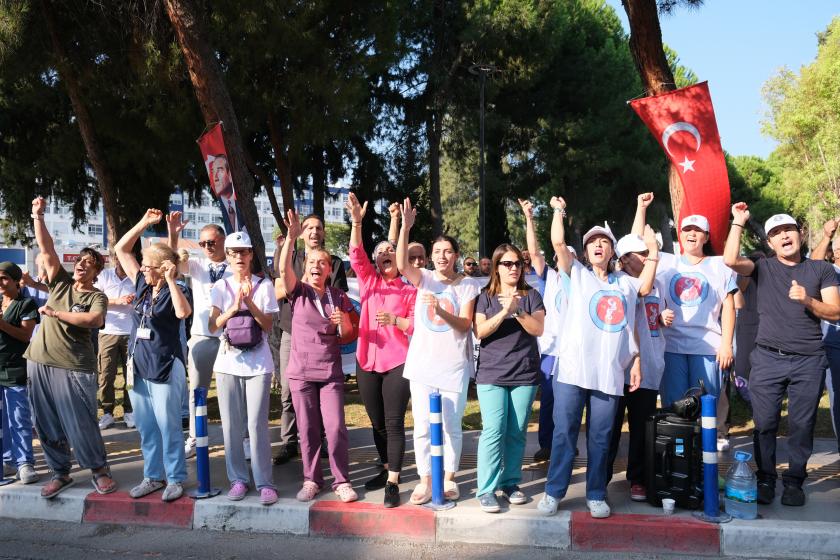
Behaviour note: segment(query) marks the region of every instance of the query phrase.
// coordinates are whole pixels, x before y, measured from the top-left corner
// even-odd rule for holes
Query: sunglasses
[[[216,243],[217,242],[213,240],[209,240],[207,241],[201,241],[197,244],[202,248],[211,248],[215,247]]]
[[[524,265],[522,261],[499,261],[499,265],[503,266],[508,269],[514,268],[520,268]]]
[[[465,262],[464,265],[466,267],[471,267],[476,266],[477,263],[475,262]]]

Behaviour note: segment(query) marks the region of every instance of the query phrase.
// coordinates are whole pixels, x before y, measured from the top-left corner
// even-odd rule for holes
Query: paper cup
[[[663,513],[666,515],[671,515],[674,513],[675,505],[675,499],[662,499],[662,503]]]

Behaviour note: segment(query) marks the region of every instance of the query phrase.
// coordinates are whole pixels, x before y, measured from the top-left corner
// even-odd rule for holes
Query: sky
[[[784,66],[798,73],[801,66],[814,62],[817,52],[817,33],[825,30],[834,16],[840,16],[840,0],[706,0],[704,5],[696,9],[678,8],[670,15],[660,17],[663,41],[678,53],[682,65],[694,71],[700,81],[708,81],[724,150],[733,155],[754,155],[765,157],[775,148],[776,141],[760,132],[766,109],[761,92],[764,83]],[[626,15],[619,0],[606,0],[615,9],[629,34]]]

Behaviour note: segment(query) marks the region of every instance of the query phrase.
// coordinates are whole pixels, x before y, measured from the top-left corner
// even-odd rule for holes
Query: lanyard
[[[216,267],[213,266],[213,263],[209,263],[209,274],[211,282],[214,283],[223,277],[224,273],[226,269],[227,263],[222,263]]]
[[[326,313],[321,303],[320,298],[316,291],[316,297],[314,301],[315,305],[321,316],[328,320],[329,320],[329,316]],[[332,298],[331,293],[329,286],[328,285],[325,289],[328,301],[330,307],[333,311],[336,309]],[[337,324],[337,336],[341,337],[341,326]]]

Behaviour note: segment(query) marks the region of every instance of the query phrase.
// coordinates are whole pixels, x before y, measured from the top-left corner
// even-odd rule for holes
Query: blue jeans
[[[135,385],[129,392],[134,411],[136,425],[141,439],[141,449],[144,460],[144,477],[153,480],[165,480],[170,483],[181,482],[187,478],[187,473],[182,431],[181,410],[181,402],[186,383],[186,371],[182,362],[176,360],[171,369],[168,381],[164,383],[152,382],[135,376]]]
[[[477,496],[516,486],[521,480],[521,470],[527,437],[527,427],[531,409],[536,392],[536,386],[503,386],[487,384],[477,384],[477,392],[482,420],[482,431],[479,439],[478,452]]]
[[[564,498],[569,485],[584,405],[588,408],[586,495],[588,500],[602,500],[606,499],[607,473],[607,466],[614,419],[616,414],[619,397],[563,383],[558,381],[554,386],[554,436],[545,492],[558,500]]]
[[[715,355],[699,355],[681,354],[665,352],[665,371],[660,388],[660,393],[663,407],[668,407],[675,401],[681,399],[690,388],[699,387],[701,379],[708,394],[719,397],[721,383],[720,378],[720,372]]]
[[[33,431],[31,411],[26,386],[20,386],[4,387],[0,386],[0,394],[3,400],[2,430],[3,448],[3,462],[12,466],[19,467],[25,464],[34,465],[35,461],[33,451],[32,435]]]
[[[551,355],[542,355],[541,360],[540,405],[538,431],[538,441],[541,449],[551,449],[554,427],[553,417],[554,397],[554,379],[552,373],[556,357]]]
[[[838,449],[840,452],[840,404],[836,399],[836,393],[840,391],[840,348],[826,346],[826,354],[829,364],[829,368],[826,372],[826,378],[825,382],[829,397],[832,422],[836,439],[838,443]]]

